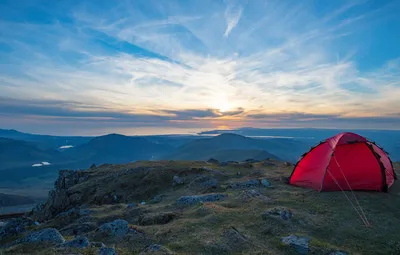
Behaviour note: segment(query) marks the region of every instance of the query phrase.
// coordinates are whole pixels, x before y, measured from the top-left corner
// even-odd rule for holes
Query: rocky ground
[[[372,227],[366,227],[342,192],[331,192],[319,193],[315,191],[287,185],[286,180],[293,168],[289,163],[268,160],[259,162],[232,162],[222,163],[212,160],[208,162],[176,162],[172,161],[140,162],[123,165],[104,165],[83,171],[60,171],[59,177],[46,202],[37,206],[25,217],[11,220],[0,226],[0,254],[192,254],[392,254],[400,254],[400,189],[394,186],[389,193],[367,192],[354,192]],[[354,199],[350,192],[346,192],[349,197]]]

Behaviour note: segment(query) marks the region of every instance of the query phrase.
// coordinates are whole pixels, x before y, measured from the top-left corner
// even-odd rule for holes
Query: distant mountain
[[[310,146],[318,144],[319,142],[336,134],[342,132],[353,132],[361,135],[377,143],[390,153],[391,161],[400,161],[400,130],[380,130],[358,129],[344,129],[340,130],[336,129],[323,129],[303,128],[273,129],[251,128],[238,128],[240,129],[226,130],[212,130],[199,133],[201,135],[216,135],[228,132],[250,137],[285,137],[306,143]]]
[[[90,163],[100,164],[105,163],[127,163],[132,161],[157,159],[162,155],[174,149],[173,147],[165,144],[160,144],[152,142],[142,137],[132,137],[115,134],[104,135],[93,139],[86,144],[71,148],[63,152],[70,158],[75,158],[80,161]]]
[[[34,164],[46,161],[51,162],[55,160],[60,158],[60,154],[57,150],[47,149],[41,147],[33,143],[17,140],[5,138],[0,138],[0,170],[9,168],[27,166],[31,167]]]
[[[256,139],[230,133],[226,133],[215,137],[200,139],[192,141],[185,145],[178,148],[176,152],[168,156],[168,159],[193,160],[205,159],[206,158],[216,154],[224,150],[241,150],[245,151],[254,150],[258,150],[265,151],[270,154],[275,156],[274,158],[279,158],[290,161],[295,161],[308,147],[308,145],[301,142],[290,139]]]
[[[39,146],[46,148],[58,149],[62,146],[70,145],[75,146],[83,144],[94,138],[92,137],[70,136],[59,136],[41,135],[25,133],[14,130],[0,129],[0,137],[31,142],[35,143]]]

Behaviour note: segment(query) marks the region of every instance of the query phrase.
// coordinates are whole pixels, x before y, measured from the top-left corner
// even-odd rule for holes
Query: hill
[[[400,130],[380,130],[358,129],[326,129],[304,128],[292,128],[282,129],[276,128],[272,129],[252,128],[238,128],[240,129],[226,130],[212,130],[198,133],[202,135],[213,135],[222,134],[228,132],[250,137],[287,137],[313,145],[317,144],[321,141],[327,138],[335,135],[340,132],[352,132],[363,136],[379,144],[389,152],[393,161],[400,161]]]
[[[27,141],[38,145],[39,146],[49,149],[57,149],[63,146],[68,145],[77,146],[85,143],[93,139],[93,137],[71,136],[62,136],[40,135],[20,132],[16,130],[0,129],[0,137],[12,139],[19,140]]]
[[[126,163],[138,160],[156,159],[161,155],[166,153],[172,150],[172,147],[168,145],[155,143],[151,142],[145,138],[141,137],[132,137],[115,134],[111,134],[103,136],[97,137],[87,143],[67,150],[65,153],[70,158],[75,158],[75,159],[88,164],[119,163]]]
[[[35,208],[29,215],[32,219],[20,219],[9,224],[25,224],[23,229],[16,233],[13,228],[3,228],[0,233],[7,233],[6,238],[0,239],[0,254],[98,254],[102,242],[111,252],[114,248],[119,254],[319,254],[398,254],[400,250],[400,235],[397,227],[400,223],[400,215],[397,209],[400,202],[400,190],[393,186],[388,193],[372,192],[353,192],[372,226],[367,229],[342,192],[319,192],[288,185],[282,180],[290,175],[292,167],[279,161],[269,160],[249,165],[235,164],[220,165],[203,162],[145,161],[122,165],[105,165],[85,171],[61,171],[52,193],[44,204]],[[37,242],[38,236],[54,242]],[[32,220],[40,221],[40,225],[33,225]],[[74,234],[81,236],[74,240]],[[350,192],[344,192],[351,198]]]
[[[52,162],[60,157],[59,152],[55,150],[43,148],[33,143],[0,137],[0,170],[16,167],[20,167],[24,166],[26,167],[30,167],[34,164],[46,161]]]
[[[194,140],[180,147],[172,154],[168,156],[168,159],[183,160],[203,160],[211,157],[222,150],[260,150],[265,151],[271,154],[271,158],[279,158],[290,161],[296,161],[302,153],[308,150],[308,145],[304,143],[290,139],[283,139],[279,138],[271,139],[258,139],[246,137],[240,135],[228,133],[225,133],[214,137]]]

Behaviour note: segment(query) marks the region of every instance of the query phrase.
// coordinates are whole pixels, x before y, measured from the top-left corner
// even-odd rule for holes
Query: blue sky
[[[264,127],[285,127],[360,128],[400,129],[400,14],[400,2],[380,0],[340,1],[255,0],[239,1],[198,0],[178,1],[127,1],[64,1],[30,0],[12,1],[2,0],[0,6],[0,128],[14,128],[29,132],[57,134],[95,134],[118,132],[130,134],[187,132],[221,127],[234,128],[243,126]]]

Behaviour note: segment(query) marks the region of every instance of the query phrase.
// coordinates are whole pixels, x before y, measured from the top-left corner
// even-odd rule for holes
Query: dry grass
[[[352,254],[374,254],[391,255],[400,254],[400,183],[396,183],[389,193],[367,192],[354,192],[372,227],[366,228],[363,223],[342,192],[331,192],[319,193],[315,191],[287,185],[280,181],[280,177],[290,175],[292,168],[281,164],[277,166],[265,166],[255,163],[253,168],[234,166],[221,167],[200,162],[164,162],[142,162],[126,165],[98,167],[87,183],[75,186],[74,190],[86,195],[83,199],[96,205],[91,206],[94,211],[92,216],[98,224],[118,218],[126,219],[134,227],[143,231],[152,242],[161,244],[178,254],[296,254],[292,248],[281,244],[280,237],[293,234],[311,237],[310,254],[328,254],[332,251],[342,250]],[[225,173],[229,176],[214,176],[220,180],[221,187],[219,191],[228,194],[227,200],[218,202],[201,204],[180,209],[175,204],[176,199],[183,195],[193,194],[193,190],[188,189],[185,185],[177,187],[171,185],[172,177],[176,175],[189,179],[201,174],[211,174],[198,169],[205,166]],[[256,188],[260,193],[270,199],[269,203],[256,198],[245,201],[238,198],[241,191],[229,189],[224,183],[243,180],[260,175],[272,182],[273,188]],[[167,224],[138,226],[137,217],[145,214],[172,211],[179,213],[178,217]],[[293,218],[287,221],[272,216],[263,220],[261,216],[264,211],[276,207],[289,207],[293,212]],[[140,166],[145,166],[156,170],[129,175],[106,182],[103,176],[113,173],[117,173]],[[125,241],[101,240],[110,245],[115,245],[121,254],[137,254],[132,242]],[[158,194],[166,195],[160,203],[148,203],[129,212],[125,209],[128,202],[149,202],[152,197]],[[121,197],[114,204],[100,205],[101,201],[96,199],[106,194],[116,194]],[[92,248],[79,252],[83,254],[95,254]],[[26,254],[34,254],[18,247],[18,252]],[[58,222],[60,228],[65,226]],[[49,226],[56,223],[48,222]],[[235,175],[240,170],[240,176]],[[10,250],[4,252],[10,255]],[[351,198],[351,193],[347,192]]]

